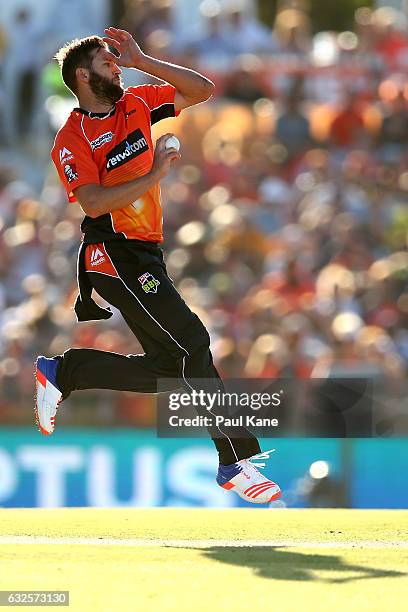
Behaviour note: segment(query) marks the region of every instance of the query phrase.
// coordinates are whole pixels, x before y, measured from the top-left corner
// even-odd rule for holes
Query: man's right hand
[[[165,149],[165,143],[168,137],[174,134],[168,133],[159,138],[156,143],[152,168],[151,173],[159,180],[163,179],[169,173],[172,160],[181,159],[181,154],[173,149]]]
[[[130,205],[143,195],[169,173],[172,160],[181,159],[181,154],[174,149],[166,149],[165,146],[166,139],[173,134],[166,134],[157,140],[151,172],[139,178],[120,184],[108,187],[98,184],[90,184],[82,185],[74,189],[74,193],[81,206],[82,209],[87,216],[95,218],[113,211],[124,208]]]

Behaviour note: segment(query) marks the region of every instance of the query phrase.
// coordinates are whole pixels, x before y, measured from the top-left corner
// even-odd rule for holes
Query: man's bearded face
[[[120,76],[116,77],[108,78],[100,75],[92,69],[90,70],[89,85],[96,98],[103,103],[112,104],[116,103],[122,96],[124,92],[123,85]]]

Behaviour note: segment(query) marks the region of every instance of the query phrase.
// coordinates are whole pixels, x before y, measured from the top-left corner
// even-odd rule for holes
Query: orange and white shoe
[[[241,498],[248,502],[259,504],[268,503],[277,500],[281,495],[280,487],[275,483],[267,478],[260,472],[258,468],[264,468],[266,463],[252,463],[253,460],[268,459],[273,449],[246,459],[241,460],[236,463],[229,465],[224,465],[220,464],[216,480],[221,487],[227,490],[232,490],[238,494]]]
[[[35,410],[36,422],[41,433],[45,435],[51,435],[55,427],[55,418],[58,406],[62,399],[62,395],[56,381],[56,375],[59,362],[57,358],[47,358],[43,356],[39,356],[36,361],[35,377],[36,381],[36,393]]]

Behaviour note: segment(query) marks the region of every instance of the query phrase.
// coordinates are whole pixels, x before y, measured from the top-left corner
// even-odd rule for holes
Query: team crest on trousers
[[[160,283],[151,273],[147,272],[142,275],[138,277],[139,282],[140,282],[145,293],[157,293],[157,288]]]

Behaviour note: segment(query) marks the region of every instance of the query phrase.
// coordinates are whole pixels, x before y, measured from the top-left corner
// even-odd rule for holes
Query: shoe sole
[[[278,499],[281,497],[282,493],[283,492],[279,491],[273,495],[266,503],[269,503]]]
[[[34,407],[35,415],[35,421],[37,426],[40,433],[46,436],[52,435],[53,431],[50,432],[45,429],[41,424],[39,416],[38,407],[39,396],[40,392],[42,393],[39,388],[40,383],[45,390],[47,380],[44,374],[39,370],[38,365],[38,358],[35,367],[35,381],[36,385],[35,402],[35,409]]]
[[[258,504],[265,503],[269,503],[276,500],[280,498],[282,494],[282,490],[280,490],[273,495],[267,500],[263,502],[258,502],[254,500],[256,499],[250,499],[246,500],[242,497],[239,495],[244,501],[249,501],[247,502]],[[230,482],[227,482],[219,486],[227,490],[232,490],[234,489],[236,485],[235,485]]]

